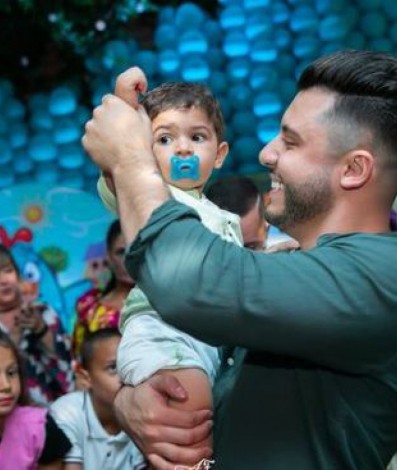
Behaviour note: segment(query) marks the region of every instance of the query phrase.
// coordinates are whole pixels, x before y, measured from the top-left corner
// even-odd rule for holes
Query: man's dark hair
[[[263,200],[260,191],[252,180],[247,177],[241,176],[234,176],[217,180],[210,186],[206,192],[206,196],[215,204],[222,209],[224,209],[239,215],[241,217],[247,214],[260,198],[262,211],[263,209]]]
[[[93,353],[95,345],[99,342],[110,338],[117,337],[121,337],[120,331],[116,328],[104,328],[98,330],[94,332],[89,333],[84,340],[82,346],[80,359],[82,367],[85,369],[89,369],[90,363],[93,357]]]
[[[143,98],[141,103],[152,121],[162,112],[172,109],[187,109],[196,108],[205,112],[209,120],[214,127],[218,142],[223,141],[224,123],[219,103],[207,87],[198,83],[184,82],[166,82],[148,92]]]
[[[298,90],[302,91],[314,87],[321,87],[336,93],[335,104],[326,117],[336,132],[332,137],[331,145],[343,146],[356,145],[366,137],[371,150],[380,155],[387,169],[397,169],[397,57],[390,54],[372,51],[347,50],[334,53],[316,60],[303,71],[298,81]]]

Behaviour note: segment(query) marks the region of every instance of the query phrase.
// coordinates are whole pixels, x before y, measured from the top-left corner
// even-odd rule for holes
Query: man
[[[242,234],[245,247],[257,251],[263,251],[265,247],[267,230],[264,215],[264,204],[262,196],[259,190],[253,181],[247,177],[240,176],[226,178],[220,179],[211,184],[206,192],[206,196],[220,208],[227,210],[240,216],[240,221]]]
[[[260,161],[271,169],[272,189],[264,217],[299,242],[302,251],[262,255],[224,243],[201,226],[195,213],[171,199],[154,163],[149,122],[140,107],[136,111],[114,96],[107,97],[87,125],[83,144],[96,163],[111,175],[116,186],[123,229],[131,246],[126,260],[130,271],[166,322],[214,344],[239,345],[249,350],[242,368],[235,365],[234,384],[224,415],[215,418],[223,423],[220,440],[215,443],[217,468],[229,470],[342,469],[384,469],[397,446],[397,343],[396,233],[390,232],[389,213],[397,191],[397,58],[387,54],[350,50],[319,59],[304,71],[298,82],[298,93],[284,114],[279,135],[261,151]],[[122,388],[117,400],[119,416],[156,468],[170,470],[182,454],[194,461],[208,456],[208,450],[192,447],[209,431],[211,415],[205,410],[188,415],[167,408],[167,395],[183,400],[186,395],[169,373],[156,381],[149,381],[134,389]],[[119,78],[115,93],[125,99],[142,80],[134,69]]]

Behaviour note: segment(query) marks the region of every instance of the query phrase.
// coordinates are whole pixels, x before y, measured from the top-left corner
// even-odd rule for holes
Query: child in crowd
[[[6,333],[0,330],[0,469],[5,470],[51,470],[62,469],[62,459],[71,446],[70,442],[63,432],[56,424],[46,409],[27,405],[27,397],[25,393],[25,384],[22,373],[23,369],[22,360],[14,343]]]
[[[122,470],[136,470],[146,468],[146,464],[142,455],[127,435],[122,431],[116,420],[112,406],[114,398],[121,385],[116,368],[116,355],[118,346],[120,342],[120,334],[117,328],[103,328],[87,335],[82,345],[81,356],[81,362],[77,367],[76,373],[80,375],[79,382],[85,384],[86,390],[75,391],[61,397],[50,406],[55,420],[69,438],[72,444],[72,448],[64,458],[64,470],[97,470],[103,468]]]
[[[217,207],[203,195],[203,189],[214,168],[220,168],[228,152],[228,145],[223,139],[223,120],[218,102],[206,87],[198,84],[181,82],[164,84],[147,93],[141,103],[151,119],[153,136],[153,150],[163,177],[168,184],[174,198],[196,210],[205,226],[226,240],[242,245],[239,217]],[[117,365],[122,382],[135,386],[151,376],[170,368],[188,392],[190,398],[184,403],[170,402],[171,406],[187,409],[207,409],[213,407],[211,388],[220,365],[220,357],[218,349],[201,342],[164,323],[138,287],[133,287],[121,312],[121,327],[123,335],[118,354]],[[114,211],[118,208],[112,191],[113,185],[110,178],[102,176],[98,183],[98,190],[106,206]],[[142,83],[137,83],[136,90],[146,89],[145,77],[142,73]]]

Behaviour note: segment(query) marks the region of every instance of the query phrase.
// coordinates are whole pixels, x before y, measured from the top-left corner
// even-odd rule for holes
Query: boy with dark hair
[[[127,435],[122,431],[116,419],[113,409],[113,400],[121,385],[116,368],[116,354],[120,339],[120,334],[117,328],[104,328],[87,335],[82,345],[81,360],[76,372],[80,376],[80,382],[86,385],[87,391],[75,391],[61,397],[52,404],[51,408],[55,421],[68,437],[72,444],[72,448],[64,458],[64,470],[96,470],[102,468],[112,468],[120,470],[142,469],[146,467],[143,456]]]

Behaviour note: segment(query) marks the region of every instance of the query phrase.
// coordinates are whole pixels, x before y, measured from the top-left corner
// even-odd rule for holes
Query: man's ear
[[[374,168],[374,157],[370,151],[359,149],[361,150],[355,150],[350,152],[344,157],[343,170],[341,177],[340,183],[343,188],[347,190],[353,189],[357,189],[363,186],[371,179]]]
[[[222,167],[224,161],[229,151],[229,146],[227,142],[223,141],[218,146],[217,153],[214,164],[214,168],[218,169]]]
[[[89,390],[91,387],[91,378],[89,372],[79,363],[77,363],[74,368],[75,373],[76,383],[75,385],[77,390]]]

